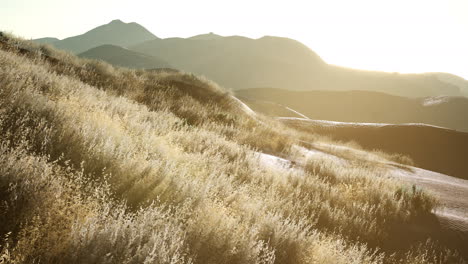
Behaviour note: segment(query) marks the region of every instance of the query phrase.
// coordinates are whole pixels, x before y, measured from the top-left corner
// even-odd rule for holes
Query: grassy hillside
[[[450,97],[408,98],[375,92],[365,91],[312,91],[302,92],[271,88],[254,88],[235,91],[237,95],[255,110],[274,116],[284,116],[299,117],[294,112],[284,111],[284,107],[289,107],[312,119],[321,120],[329,120],[345,122],[386,123],[394,124],[411,123],[422,123],[445,127],[461,131],[468,132],[468,116],[462,113],[468,113],[468,97]]]
[[[332,161],[310,159],[295,168],[280,168],[266,159],[266,153],[294,160],[297,154],[296,146],[324,140],[312,134],[296,132],[271,119],[253,114],[228,92],[211,82],[189,74],[120,69],[98,61],[80,59],[72,55],[3,35],[0,42],[0,202],[0,258],[1,262],[24,263],[349,263],[449,263],[462,262],[457,254],[436,241],[426,241],[427,237],[402,227],[420,224],[421,219],[429,219],[436,202],[421,190],[407,187],[380,174],[378,168],[362,159],[359,166],[335,167]]]
[[[129,50],[118,46],[112,45],[102,45],[95,48],[93,48],[78,55],[80,57],[92,59],[102,60],[117,66],[130,68],[141,69],[171,68],[171,65],[167,62],[161,59],[144,54]]]
[[[188,38],[155,39],[129,47],[139,52],[155,56],[166,60],[179,69],[204,75],[226,87],[237,89],[252,87],[285,87],[289,89],[306,91],[315,90],[345,91],[354,90],[362,90],[383,92],[395,95],[414,97],[449,95],[458,96],[462,95],[459,87],[451,83],[442,81],[436,75],[416,74],[402,74],[356,70],[326,64],[317,54],[299,42],[290,39],[277,37],[265,37],[258,39],[251,39],[243,37],[218,37],[212,38],[206,37],[198,39]]]

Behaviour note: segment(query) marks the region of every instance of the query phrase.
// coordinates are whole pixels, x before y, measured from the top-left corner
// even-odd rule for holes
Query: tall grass
[[[0,199],[2,209],[0,213],[1,261],[16,263],[381,263],[399,261],[410,263],[416,259],[430,259],[418,250],[392,250],[385,247],[384,241],[392,238],[393,227],[430,213],[434,205],[433,198],[421,192],[402,192],[401,184],[377,175],[378,171],[370,168],[335,166],[332,161],[309,160],[303,167],[282,171],[274,165],[264,165],[258,160],[262,152],[295,159],[294,145],[319,140],[316,136],[291,130],[272,120],[247,113],[229,93],[211,82],[190,74],[121,69],[101,62],[82,60],[65,53],[7,36],[2,38],[0,54]],[[442,249],[432,254],[446,252]],[[445,253],[449,258],[455,253]]]

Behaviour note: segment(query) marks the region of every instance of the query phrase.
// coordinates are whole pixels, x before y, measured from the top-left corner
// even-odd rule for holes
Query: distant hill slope
[[[158,39],[138,44],[130,47],[131,49],[165,59],[178,68],[187,71],[202,74],[226,87],[237,89],[248,87],[286,87],[292,90],[363,90],[378,91],[398,95],[416,97],[442,95],[461,95],[459,87],[447,82],[442,81],[434,75],[420,74],[399,74],[379,72],[363,71],[328,65],[313,51],[299,42],[287,38],[271,37],[265,37],[258,39],[251,39],[243,37],[219,37],[211,38],[204,36],[186,39],[180,38]]]
[[[378,149],[388,153],[396,153],[405,154],[409,156],[413,159],[417,166],[425,169],[442,173],[464,179],[468,179],[468,165],[467,161],[468,153],[468,133],[465,133],[443,128],[419,124],[407,124],[401,125],[379,124],[337,123],[325,121],[301,119],[293,118],[295,119],[281,119],[284,123],[297,128],[313,131],[315,133],[328,135],[336,140],[349,141],[354,141],[366,149]]]
[[[446,73],[428,73],[435,76],[440,80],[444,82],[449,83],[456,86],[460,88],[461,91],[464,96],[468,97],[468,80],[466,80],[463,78],[452,74]]]
[[[33,41],[40,44],[51,44],[55,42],[60,41],[58,38],[49,37],[45,37],[45,38],[34,39]]]
[[[112,45],[106,44],[108,45],[102,45],[91,49],[78,55],[80,57],[86,58],[97,59],[105,61],[114,65],[130,68],[141,68],[145,69],[166,68],[171,68],[170,64],[164,60],[144,54],[129,50],[118,46]]]
[[[396,96],[383,93],[366,91],[311,91],[303,92],[269,88],[237,90],[236,95],[240,97],[255,110],[273,116],[280,116],[299,117],[291,112],[284,112],[282,108],[289,107],[312,119],[328,120],[350,122],[389,123],[395,124],[408,123],[424,123],[453,129],[468,132],[468,98],[462,97],[445,97],[411,98]]]
[[[73,52],[73,53],[78,54],[87,50],[105,44],[110,44],[125,47],[138,43],[150,40],[157,39],[157,37],[140,25],[136,23],[125,23],[119,20],[114,20],[109,23],[95,28],[81,35],[71,37],[52,43],[57,48]]]

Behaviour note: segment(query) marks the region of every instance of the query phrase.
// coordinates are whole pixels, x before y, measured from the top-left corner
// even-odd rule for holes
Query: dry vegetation
[[[406,249],[389,248],[385,242],[392,239],[393,227],[415,221],[420,217],[429,214],[435,201],[423,192],[408,189],[396,182],[382,177],[371,167],[335,167],[331,161],[309,161],[303,169],[278,170],[273,166],[263,166],[259,161],[259,152],[285,157],[294,156],[291,145],[318,140],[314,135],[290,130],[275,121],[259,116],[248,115],[228,92],[208,81],[189,74],[120,69],[101,62],[79,59],[71,55],[8,36],[1,36],[0,49],[0,263],[432,263],[452,263],[460,260],[457,255],[432,242],[421,241]]]

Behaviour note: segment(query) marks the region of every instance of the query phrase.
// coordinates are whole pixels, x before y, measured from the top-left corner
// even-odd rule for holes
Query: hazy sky
[[[362,69],[404,72],[417,72],[440,71],[453,73],[468,79],[468,0],[312,0],[306,1],[290,0],[286,1],[267,0],[263,1],[247,0],[226,1],[218,0],[171,0],[155,1],[133,0],[129,1],[119,0],[0,0],[0,29],[28,38],[49,37],[63,38],[83,33],[99,25],[107,23],[114,19],[139,23],[159,37],[187,37],[201,33],[214,32],[221,35],[240,35],[256,38],[266,35],[284,36],[299,40],[316,52],[328,63]]]

